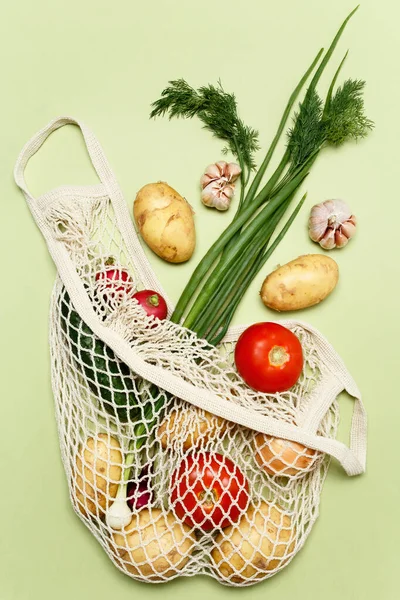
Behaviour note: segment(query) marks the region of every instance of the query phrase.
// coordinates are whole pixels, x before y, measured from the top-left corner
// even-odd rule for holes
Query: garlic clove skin
[[[354,216],[352,216],[352,218],[344,223],[342,224],[341,228],[342,232],[346,237],[350,239],[355,234],[356,228],[356,220]]]
[[[344,247],[355,233],[356,227],[356,217],[352,214],[350,209],[346,203],[342,200],[337,199],[335,200],[328,200],[316,205],[311,209],[308,226],[309,226],[309,235],[312,241],[320,243],[321,247],[327,250]]]
[[[333,249],[335,246],[335,233],[334,229],[328,228],[330,229],[327,229],[324,235],[319,241],[320,246],[325,249],[328,250]]]
[[[202,191],[201,197],[203,204],[209,207],[213,207],[219,210],[224,211],[228,209],[235,190],[235,182],[241,173],[241,167],[235,163],[228,163],[225,161],[219,161],[208,166],[205,171],[200,180]]]
[[[221,187],[218,182],[211,182],[202,192],[202,203],[209,207],[214,207],[218,210],[223,211],[229,209],[230,201],[234,193],[234,188],[232,185],[228,185]]]
[[[201,186],[203,189],[213,181],[213,178],[208,174],[206,173],[201,177],[200,182]]]
[[[238,178],[240,175],[242,171],[239,165],[235,163],[229,163],[227,166],[227,172],[228,180],[231,182],[235,182]]]
[[[214,179],[218,179],[221,175],[221,172],[218,166],[218,164],[210,164],[206,169],[204,175],[208,177],[210,181]]]
[[[233,184],[228,184],[227,186],[226,184],[221,192],[221,194],[226,196],[229,200],[230,199],[233,197],[234,193],[234,189],[235,189]]]
[[[218,180],[214,180],[209,183],[202,191],[202,202],[209,206],[212,206],[213,199],[219,196],[221,192],[221,185]]]
[[[201,198],[202,202],[205,206],[212,207],[214,206],[215,198],[216,198],[215,194],[210,191],[206,188],[202,193]]]
[[[228,163],[225,161],[218,161],[215,165],[219,171],[219,177],[221,177],[226,176],[226,172],[228,167]]]
[[[327,219],[319,216],[314,217],[310,217],[309,224],[309,234],[311,239],[315,242],[319,242],[323,237],[326,231],[327,227]]]
[[[334,222],[338,223],[342,223],[350,218],[351,212],[349,208],[345,202],[341,200],[328,200],[323,203],[326,217],[329,219],[333,219]]]
[[[224,211],[228,209],[230,205],[230,199],[225,196],[222,196],[215,200],[213,205],[216,209],[220,211]]]
[[[343,247],[348,243],[349,239],[347,236],[342,233],[340,229],[335,230],[335,245],[338,249]]]

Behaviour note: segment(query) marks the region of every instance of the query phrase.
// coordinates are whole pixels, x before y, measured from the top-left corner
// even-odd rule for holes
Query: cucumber
[[[79,369],[86,380],[92,392],[101,402],[106,411],[123,422],[131,421],[135,422],[142,419],[142,415],[135,392],[135,387],[130,368],[116,356],[112,350],[101,340],[96,336],[80,317],[73,307],[66,290],[61,300],[62,327],[69,339],[71,349]]]

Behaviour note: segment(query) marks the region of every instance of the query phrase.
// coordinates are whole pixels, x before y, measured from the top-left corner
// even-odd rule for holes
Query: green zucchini
[[[101,402],[106,411],[123,422],[141,420],[142,416],[135,390],[134,380],[129,367],[117,357],[111,349],[103,341],[99,339],[83,321],[73,307],[67,292],[65,291],[61,299],[62,328],[69,338],[71,350],[76,360],[77,365],[84,376],[91,390]]]

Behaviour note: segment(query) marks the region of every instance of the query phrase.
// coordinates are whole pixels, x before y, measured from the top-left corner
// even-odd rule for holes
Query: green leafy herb
[[[227,143],[224,153],[229,151],[238,159],[243,170],[244,165],[250,170],[255,168],[254,154],[259,148],[257,131],[243,123],[237,112],[237,104],[235,95],[225,92],[220,81],[217,86],[211,85],[201,87],[197,90],[192,87],[183,79],[170,81],[168,87],[164,89],[159,99],[152,104],[151,118],[168,114],[169,118],[176,117],[192,118],[196,115],[210,132]]]
[[[312,90],[306,96],[304,102],[300,104],[300,108],[299,112],[295,114],[293,128],[289,130],[288,139],[288,146],[291,162],[294,168],[304,163],[314,151],[320,148],[325,138],[321,120],[323,109],[323,103],[316,90]]]
[[[351,139],[357,140],[365,137],[374,125],[372,121],[365,116],[364,109],[363,93],[365,86],[365,82],[361,80],[354,80],[348,79],[337,90],[333,96],[326,114],[324,118],[324,132],[326,140],[332,144],[338,146]]]
[[[242,178],[241,200],[233,220],[207,252],[194,271],[177,304],[171,320],[190,328],[214,344],[221,340],[247,287],[283,237],[300,209],[301,202],[281,229],[280,223],[296,192],[308,174],[320,151],[328,144],[338,146],[348,140],[365,137],[374,125],[365,115],[363,97],[364,81],[348,80],[335,91],[336,83],[346,56],[342,60],[333,77],[324,104],[316,88],[322,75],[350,18],[356,12],[357,7],[345,19],[323,57],[320,51],[294,90],[286,106],[277,131],[262,163],[246,192],[247,178]],[[212,133],[227,142],[227,147],[250,172],[254,167],[254,154],[258,147],[258,134],[239,119],[234,95],[226,93],[221,86],[210,85],[194,90],[183,80],[176,80],[163,91],[160,99],[153,104],[152,117],[162,115],[189,117],[197,116]],[[258,190],[298,95],[312,71],[314,74],[289,131],[287,147],[277,167],[263,187]]]

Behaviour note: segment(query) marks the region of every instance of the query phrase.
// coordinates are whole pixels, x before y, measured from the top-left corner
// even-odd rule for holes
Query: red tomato
[[[164,299],[161,295],[154,291],[150,290],[143,290],[134,294],[133,298],[137,299],[139,303],[146,312],[148,316],[152,316],[156,317],[161,320],[165,319],[167,316],[167,312],[168,312],[166,303]]]
[[[292,387],[297,382],[303,367],[303,355],[300,341],[290,330],[278,324],[270,322],[261,322],[251,326],[244,331],[239,338],[235,348],[235,364],[240,375],[249,386],[257,391],[268,393],[273,393],[285,391]]]
[[[247,507],[249,499],[248,487],[248,481],[237,466],[229,459],[217,453],[205,453],[190,455],[184,459],[174,473],[172,479],[172,490],[171,499],[175,513],[186,525],[207,531],[217,528],[223,528],[238,520]]]

